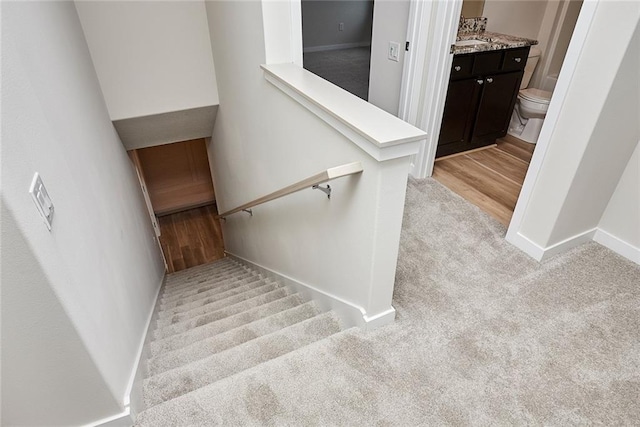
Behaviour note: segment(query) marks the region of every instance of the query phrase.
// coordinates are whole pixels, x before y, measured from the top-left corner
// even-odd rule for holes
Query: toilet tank
[[[527,88],[541,55],[541,49],[535,45],[531,46],[526,64],[524,70],[524,72],[520,87],[521,90]]]

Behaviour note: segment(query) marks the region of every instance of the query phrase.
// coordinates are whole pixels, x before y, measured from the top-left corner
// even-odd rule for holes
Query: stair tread
[[[178,292],[174,292],[170,294],[164,294],[160,301],[163,303],[167,303],[174,300],[195,295],[212,290],[224,284],[252,277],[262,277],[258,274],[245,270],[245,271],[214,279],[195,282],[189,286],[189,287]]]
[[[250,283],[265,279],[258,275],[252,275],[239,279],[231,280],[227,282],[221,283],[210,289],[200,293],[184,296],[160,303],[161,310],[164,310],[176,307],[200,300],[205,298],[212,297],[226,290],[223,289],[228,289],[227,285],[231,285],[237,287]]]
[[[269,279],[252,282],[239,286],[235,284],[229,284],[224,288],[227,290],[220,289],[220,291],[214,295],[185,304],[180,305],[172,308],[168,308],[158,313],[158,320],[168,318],[180,313],[186,312],[198,307],[228,298],[229,297],[243,293],[254,288],[264,286],[264,284],[275,283]]]
[[[229,376],[288,353],[336,333],[340,331],[339,322],[333,313],[325,313],[267,335],[262,336],[211,356],[159,374],[144,380],[143,384],[145,405],[150,407],[175,398]]]
[[[209,356],[258,337],[274,332],[279,329],[318,315],[319,311],[312,301],[277,313],[208,338],[203,339],[185,347],[161,354],[149,360],[148,364],[149,376],[154,375]]]
[[[212,279],[228,276],[235,273],[250,271],[252,271],[242,266],[235,266],[222,269],[220,269],[198,272],[188,276],[178,278],[167,276],[165,292],[169,292],[180,291],[181,289],[185,289],[195,283]]]
[[[279,284],[271,282],[260,282],[262,286],[255,287],[240,293],[229,295],[228,297],[207,303],[208,299],[202,300],[203,304],[190,310],[178,313],[168,317],[159,318],[157,322],[157,328],[161,328],[186,321],[189,319],[209,313],[238,303],[278,289],[283,288]]]
[[[233,396],[247,395],[247,387],[255,383],[256,378],[262,378],[265,371],[269,376],[276,378],[280,377],[283,370],[290,372],[290,365],[297,365],[296,361],[305,354],[322,352],[325,348],[329,347],[344,336],[344,334],[350,334],[352,330],[346,330],[315,342],[279,357],[268,361],[175,398],[146,409],[139,414],[136,420],[135,427],[151,427],[159,425],[183,426],[206,425],[229,425],[231,418],[220,416],[220,409],[233,411],[225,397],[230,389],[235,390]],[[243,401],[238,404],[244,405]]]
[[[169,273],[166,278],[181,280],[195,274],[197,274],[203,271],[210,271],[214,270],[223,269],[232,266],[238,266],[242,265],[235,261],[227,258],[213,262],[188,268],[177,272]]]
[[[189,318],[183,321],[160,328],[156,329],[153,334],[155,339],[160,339],[169,337],[169,336],[185,332],[191,329],[199,327],[248,310],[272,301],[283,298],[291,294],[286,288],[280,288],[272,291],[255,296],[251,298],[195,317]]]
[[[281,299],[256,307],[252,309],[190,330],[183,333],[170,336],[162,339],[156,340],[150,343],[150,349],[151,355],[155,357],[162,352],[171,351],[191,344],[197,341],[226,331],[276,313],[302,304],[304,302],[298,294],[293,294]]]

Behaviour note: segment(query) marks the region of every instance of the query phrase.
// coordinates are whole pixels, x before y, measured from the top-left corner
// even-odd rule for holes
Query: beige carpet
[[[140,415],[139,426],[185,425],[342,425],[574,425],[578,424],[637,425],[640,421],[640,268],[596,243],[589,243],[539,265],[504,241],[504,227],[433,180],[409,181],[394,301],[399,316],[394,324],[372,332],[350,329],[324,338],[163,403]]]

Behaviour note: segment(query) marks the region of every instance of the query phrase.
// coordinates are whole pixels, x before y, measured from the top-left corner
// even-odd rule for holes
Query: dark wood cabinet
[[[515,103],[528,53],[529,47],[459,55],[454,57],[438,143],[436,158],[492,144],[496,139],[505,135]]]

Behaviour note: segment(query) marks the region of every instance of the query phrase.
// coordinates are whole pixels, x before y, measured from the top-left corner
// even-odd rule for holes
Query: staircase
[[[156,328],[151,332],[147,377],[143,383],[144,412],[139,413],[136,426],[158,425],[160,421],[176,417],[176,407],[191,394],[204,387],[211,387],[220,381],[261,365],[271,363],[277,358],[330,336],[340,331],[340,324],[334,313],[321,313],[313,302],[305,302],[301,296],[229,258],[168,275],[156,311]]]

